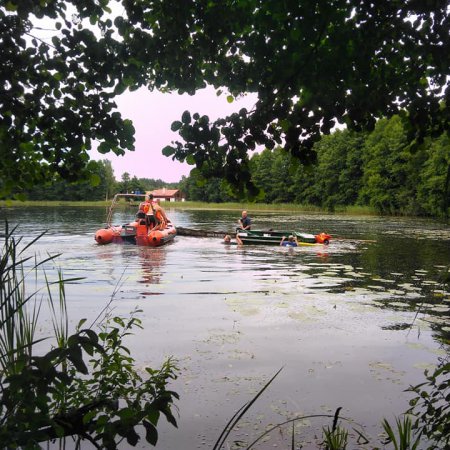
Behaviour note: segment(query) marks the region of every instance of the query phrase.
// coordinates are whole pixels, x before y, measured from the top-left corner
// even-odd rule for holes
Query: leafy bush
[[[415,416],[413,427],[423,433],[432,444],[427,448],[432,449],[446,449],[450,448],[450,362],[446,359],[440,359],[439,365],[431,374],[428,370],[425,372],[426,378],[425,382],[410,388],[416,395],[410,402],[411,408],[409,412]]]

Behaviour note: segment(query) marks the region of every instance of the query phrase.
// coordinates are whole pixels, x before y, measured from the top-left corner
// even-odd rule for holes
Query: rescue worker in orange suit
[[[150,194],[145,198],[144,202],[142,202],[140,203],[138,212],[142,212],[146,215],[149,211],[153,202],[153,194]]]
[[[144,201],[140,203],[138,212],[136,215],[138,219],[146,218],[145,219],[148,228],[153,229],[157,224],[157,220],[154,214],[153,208],[156,203],[153,199],[153,194],[149,194]]]
[[[168,219],[164,210],[154,198],[153,194],[149,194],[145,202],[141,203],[143,209],[141,210],[145,211],[147,223],[148,223],[149,227],[155,230],[161,230],[165,229],[170,220]]]
[[[165,229],[167,225],[170,221],[167,217],[164,210],[163,209],[160,205],[156,203],[157,204],[152,204],[152,210],[157,222],[155,229],[157,229],[161,230]]]

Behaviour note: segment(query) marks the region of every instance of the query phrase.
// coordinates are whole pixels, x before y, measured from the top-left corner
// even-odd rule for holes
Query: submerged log
[[[230,232],[222,231],[200,230],[181,227],[178,226],[176,227],[177,235],[181,236],[202,237],[218,237],[222,238],[227,234],[231,234]]]

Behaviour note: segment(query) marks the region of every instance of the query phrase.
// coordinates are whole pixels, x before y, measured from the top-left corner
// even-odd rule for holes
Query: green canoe
[[[331,236],[325,233],[321,233],[316,235],[294,231],[276,231],[250,230],[252,231],[236,229],[237,235],[241,240],[244,245],[254,244],[259,245],[279,245],[283,237],[287,238],[290,236],[295,236],[299,245],[305,245],[330,244]]]

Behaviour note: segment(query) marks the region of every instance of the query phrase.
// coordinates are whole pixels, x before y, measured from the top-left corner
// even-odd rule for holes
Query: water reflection
[[[148,248],[150,247],[137,247],[137,255],[140,260],[142,271],[142,278],[138,282],[146,285],[153,284],[158,284],[161,282],[161,278],[166,258],[167,249],[162,247]],[[141,293],[144,295],[158,295],[159,293],[147,291]]]

